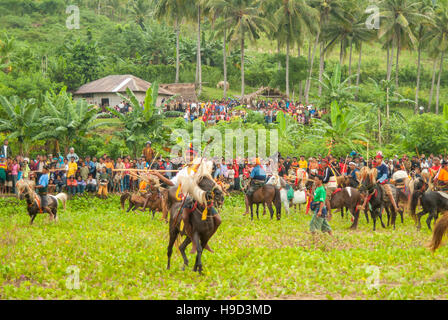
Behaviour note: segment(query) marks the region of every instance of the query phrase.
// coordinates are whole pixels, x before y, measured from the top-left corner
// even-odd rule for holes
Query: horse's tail
[[[434,228],[433,235],[431,241],[429,245],[429,249],[433,252],[438,249],[441,245],[443,236],[448,233],[448,213],[444,213],[440,219],[437,222]]]
[[[410,202],[410,210],[411,216],[416,222],[416,209],[419,201],[423,194],[421,191],[416,191],[412,194]]]
[[[125,208],[124,209],[125,201],[130,197],[130,193],[127,192],[120,196],[121,209],[124,210]]]
[[[67,194],[64,193],[60,193],[55,196],[56,199],[62,202],[64,210],[65,212],[66,207],[66,203],[68,198]]]

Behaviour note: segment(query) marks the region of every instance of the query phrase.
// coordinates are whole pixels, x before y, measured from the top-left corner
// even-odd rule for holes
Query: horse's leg
[[[351,225],[350,229],[355,230],[357,229],[358,222],[360,213],[360,211],[356,209],[356,205],[353,209],[353,207],[349,209],[352,215],[354,216],[354,220],[352,226]]]
[[[421,230],[421,217],[427,213],[424,210],[420,212],[417,215],[417,229],[418,231]]]
[[[378,214],[381,224],[382,227],[385,228],[386,228],[386,227],[383,222],[382,217],[383,205],[381,205],[380,209],[379,207],[379,212]],[[377,208],[376,210],[378,210]]]
[[[432,219],[436,220],[436,217],[437,213],[436,209],[433,209],[429,214],[429,215],[426,221],[427,225],[429,230],[432,231],[431,224]]]
[[[271,219],[272,220],[274,215],[274,211],[272,206],[272,202],[268,202],[267,204],[269,211]],[[277,220],[280,220],[280,218],[277,212]]]
[[[369,223],[368,210],[366,210],[368,209],[364,210],[364,212],[366,219],[367,223]]]
[[[253,204],[254,206],[253,202],[250,206],[250,211],[251,219],[253,222]]]
[[[391,224],[393,225],[393,230],[395,230],[396,226],[395,222],[396,222],[397,213],[394,207],[392,207],[388,209],[391,211],[391,216],[392,220]]]
[[[191,239],[187,236],[183,242],[179,247],[179,251],[180,251],[184,261],[184,266],[183,264],[182,270],[185,270],[185,267],[187,267],[189,262],[187,257],[185,251],[188,245],[191,243]]]
[[[376,214],[376,210],[371,210],[371,215],[373,222],[373,231],[376,231],[376,221],[377,217]]]
[[[31,225],[32,225],[35,218],[36,218],[37,214],[35,214],[31,216],[30,226]]]
[[[176,229],[172,230],[170,230],[169,242],[167,250],[168,261],[167,264],[167,270],[171,269],[170,268],[170,261],[173,247],[178,235],[179,231]]]
[[[193,236],[193,241],[195,241],[197,247],[197,251],[195,264],[193,270],[194,272],[198,271],[201,275],[202,271],[202,265],[201,260],[202,248],[200,238],[198,233],[196,231]]]
[[[259,205],[261,204],[257,203],[256,206],[256,210],[257,218],[259,221]],[[263,205],[264,207],[264,202]]]

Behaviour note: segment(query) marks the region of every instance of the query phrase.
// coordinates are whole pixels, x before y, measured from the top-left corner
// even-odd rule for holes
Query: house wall
[[[101,104],[102,99],[109,99],[109,106],[114,107],[119,104],[123,100],[117,94],[113,93],[94,93],[96,94],[88,95],[74,95],[74,99],[80,99],[84,98],[87,102],[95,105],[100,106]],[[134,92],[134,94],[138,100],[139,102],[143,103],[145,98],[146,94],[145,92]],[[158,107],[162,104],[162,100],[168,98],[167,96],[159,95],[156,103]],[[122,95],[126,96],[125,94]]]

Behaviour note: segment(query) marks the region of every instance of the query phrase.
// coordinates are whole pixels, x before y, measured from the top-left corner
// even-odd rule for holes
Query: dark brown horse
[[[187,236],[182,243],[179,248],[184,261],[183,271],[189,262],[185,252],[188,245],[195,240],[197,251],[195,263],[193,271],[202,273],[202,251],[214,233],[215,229],[215,220],[212,215],[212,208],[207,208],[207,215],[205,220],[202,220],[202,218],[205,207],[198,204],[196,204],[190,213],[190,222],[192,226],[193,234],[193,239],[191,239]],[[170,269],[170,261],[173,247],[179,236],[186,236],[186,234],[182,226],[183,222],[182,217],[183,210],[190,210],[187,208],[182,208],[182,202],[178,202],[176,201],[170,205],[169,234],[169,243],[167,251],[168,260],[167,269]],[[224,199],[223,193],[220,187],[212,180],[204,176],[198,185],[202,190],[206,191],[206,196],[207,203],[213,204],[216,203],[222,203]]]
[[[259,219],[259,204],[267,205],[270,213],[271,219],[273,219],[274,211],[272,205],[273,204],[275,205],[276,211],[277,220],[280,220],[281,216],[281,197],[280,190],[273,185],[264,185],[256,190],[252,195],[245,195],[246,213],[244,214],[249,214],[249,208],[250,206],[251,220],[253,220],[253,205],[256,204],[257,206],[256,212],[257,216],[257,219]]]
[[[353,224],[349,229],[357,229],[359,217],[360,209],[359,211],[358,206],[362,204],[361,196],[360,192],[356,189],[351,187],[345,188],[338,188],[333,194],[330,201],[331,209],[340,209],[341,211],[342,217],[344,217],[344,209],[346,208],[351,213],[354,218]],[[367,210],[365,210],[365,216],[368,224],[369,220]]]

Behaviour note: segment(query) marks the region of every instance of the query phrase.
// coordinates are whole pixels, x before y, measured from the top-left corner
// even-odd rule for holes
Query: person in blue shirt
[[[48,197],[47,197],[49,178],[49,171],[47,166],[44,166],[42,174],[39,179],[38,184],[36,188],[41,199],[41,207],[42,211],[46,211],[52,213],[52,211],[48,206]]]
[[[376,163],[377,175],[376,180],[377,178],[377,183],[378,183],[383,186],[383,189],[388,196],[391,202],[395,209],[395,210],[399,211],[399,209],[397,205],[394,197],[392,193],[392,190],[389,183],[389,171],[387,166],[383,161],[383,157],[381,152],[378,152],[375,163]]]
[[[259,188],[265,184],[266,180],[266,172],[262,166],[261,167],[261,162],[259,158],[256,158],[255,163],[255,167],[253,167],[251,172],[250,175],[250,185],[248,190],[247,191],[247,196],[252,196]]]
[[[266,178],[266,171],[262,168],[261,163],[259,158],[255,159],[256,165],[252,170],[250,176],[252,180],[256,180],[260,181],[265,182]]]

